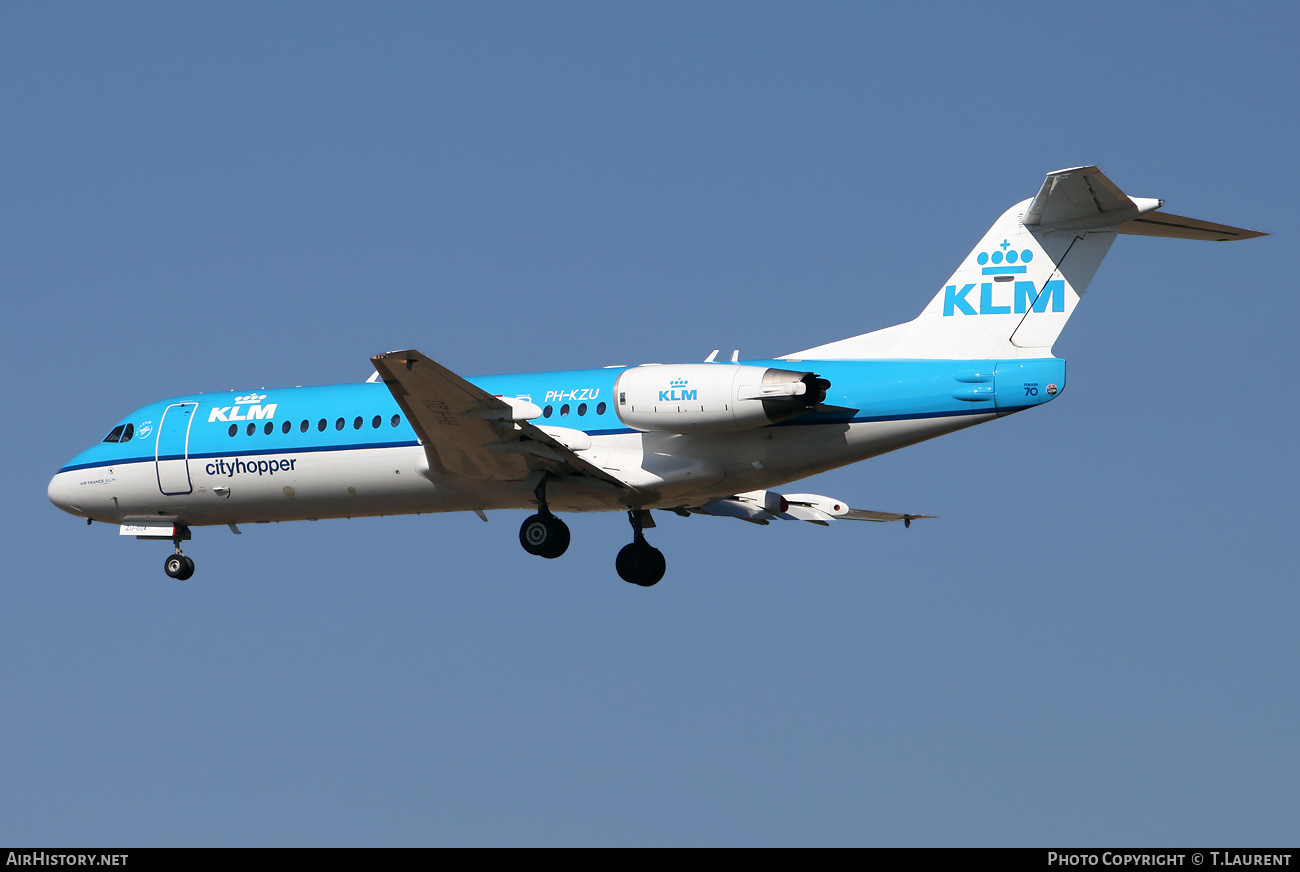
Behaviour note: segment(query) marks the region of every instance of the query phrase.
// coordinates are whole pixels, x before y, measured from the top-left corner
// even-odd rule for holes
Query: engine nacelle
[[[806,413],[824,401],[830,383],[813,373],[735,364],[682,364],[678,365],[644,365],[622,371],[614,386],[616,414],[624,424],[636,430],[680,433],[733,431],[760,427]]]

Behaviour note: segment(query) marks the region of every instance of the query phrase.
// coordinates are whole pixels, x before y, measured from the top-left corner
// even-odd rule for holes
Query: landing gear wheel
[[[526,519],[521,527],[519,537],[521,545],[528,553],[550,559],[557,558],[565,553],[570,543],[570,530],[564,522],[550,514],[536,514]]]
[[[165,573],[170,577],[179,580],[187,580],[194,574],[195,565],[192,559],[182,554],[172,554],[166,559],[164,565]]]
[[[661,580],[666,570],[666,561],[661,551],[640,540],[629,544],[621,549],[616,559],[616,569],[620,577],[625,581],[645,587],[653,586]]]

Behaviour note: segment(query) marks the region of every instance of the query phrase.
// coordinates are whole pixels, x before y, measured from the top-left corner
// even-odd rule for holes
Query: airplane
[[[556,514],[626,510],[634,536],[615,559],[618,576],[634,585],[652,587],[665,575],[666,559],[643,535],[656,526],[651,510],[734,518],[762,525],[776,520],[905,522],[935,516],[855,509],[830,496],[771,490],[790,482],[1042,405],[1065,390],[1065,361],[1052,356],[1051,348],[1118,234],[1230,242],[1268,234],[1164,213],[1162,200],[1127,196],[1094,165],[1049,172],[1036,195],[1001,214],[917,318],[902,324],[769,359],[718,361],[716,350],[704,361],[464,378],[414,349],[372,356],[375,373],[364,383],[197,394],[151,403],[121,419],[103,440],[69,460],[50,481],[47,494],[56,507],[83,519],[119,525],[119,535],[172,541],[164,572],[180,581],[192,577],[196,564],[181,550],[193,527],[297,520],[461,511],[532,510],[518,533],[526,552],[553,560],[567,551],[571,531]]]

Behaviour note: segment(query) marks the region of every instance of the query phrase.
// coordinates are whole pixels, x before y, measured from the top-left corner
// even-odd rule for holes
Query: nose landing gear
[[[164,565],[165,572],[169,577],[179,580],[187,580],[195,573],[195,564],[193,560],[179,551],[175,554],[168,556]]]
[[[164,566],[165,571],[168,576],[178,580],[187,580],[192,576],[195,570],[195,565],[192,559],[182,554],[178,553],[169,556],[166,560]]]
[[[192,559],[183,554],[180,543],[184,539],[190,539],[189,529],[180,525],[177,529],[177,537],[173,539],[174,553],[166,558],[164,565],[164,571],[169,577],[179,580],[187,580],[195,573],[195,564]]]
[[[643,527],[655,526],[648,510],[641,509],[628,511],[629,520],[634,530],[634,541],[621,549],[616,559],[616,569],[620,577],[627,582],[646,587],[655,585],[662,579],[666,570],[666,561],[661,551],[651,546],[644,538]]]

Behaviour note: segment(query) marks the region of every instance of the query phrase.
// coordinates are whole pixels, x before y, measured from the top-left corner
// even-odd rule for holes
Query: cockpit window
[[[119,441],[124,443],[130,441],[134,435],[134,424],[127,424]]]
[[[115,443],[119,442],[126,425],[118,425],[107,435],[103,441],[107,443]]]

